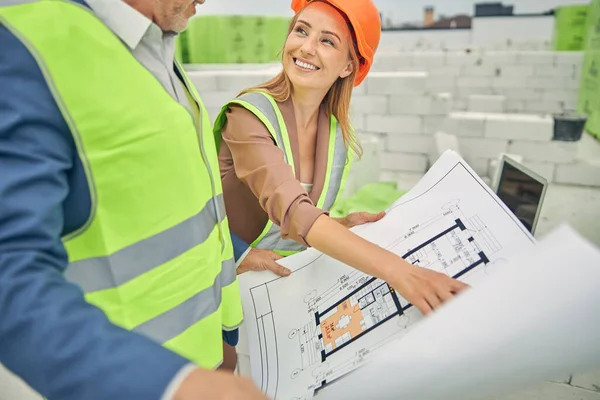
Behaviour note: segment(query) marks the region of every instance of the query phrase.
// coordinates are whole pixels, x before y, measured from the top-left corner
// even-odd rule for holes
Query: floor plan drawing
[[[286,279],[263,273],[246,274],[240,280],[246,321],[242,330],[251,344],[248,349],[254,381],[270,398],[292,400],[310,399],[325,391],[330,384],[341,380],[392,341],[398,340],[423,318],[420,312],[383,280],[364,274],[311,248],[294,256],[283,259],[281,263],[293,271]],[[355,232],[403,258],[410,263],[442,273],[473,285],[486,277],[488,268],[493,268],[510,253],[534,244],[533,238],[529,234],[460,158],[452,154],[446,165],[432,167],[428,174],[431,184],[418,186],[403,203],[402,198],[388,210],[386,217],[376,223],[357,228]]]

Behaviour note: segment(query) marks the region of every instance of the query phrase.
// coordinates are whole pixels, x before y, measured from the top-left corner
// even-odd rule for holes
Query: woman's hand
[[[252,248],[237,268],[237,275],[250,271],[260,271],[269,270],[280,276],[288,276],[292,273],[290,270],[277,263],[276,260],[283,258],[283,257],[271,250]]]
[[[391,274],[386,280],[400,295],[426,315],[439,307],[445,302],[449,301],[457,294],[468,288],[467,285],[444,274],[422,267],[410,264],[398,257],[397,264],[394,268],[390,270]]]
[[[381,219],[385,216],[385,212],[381,212],[377,214],[373,214],[368,212],[354,212],[342,218],[331,218],[349,229],[355,226],[377,221]]]

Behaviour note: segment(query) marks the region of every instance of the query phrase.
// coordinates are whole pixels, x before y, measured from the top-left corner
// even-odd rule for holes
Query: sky
[[[434,6],[436,16],[443,14],[451,16],[460,13],[473,14],[474,4],[493,0],[481,0],[477,1],[471,0],[373,0],[385,17],[392,18],[393,22],[422,21],[424,6]],[[290,0],[206,0],[206,3],[198,8],[198,14],[223,14],[230,15],[235,13],[243,15],[290,15]],[[575,4],[587,4],[590,0],[499,0],[506,4],[511,4],[515,6],[515,12],[519,13],[542,12],[560,5]]]

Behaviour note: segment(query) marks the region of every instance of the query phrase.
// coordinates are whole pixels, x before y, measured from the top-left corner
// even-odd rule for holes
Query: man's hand
[[[247,255],[237,268],[237,275],[250,271],[260,271],[269,270],[280,276],[289,276],[292,272],[275,261],[284,258],[273,251],[253,248]]]
[[[457,294],[468,288],[469,286],[444,274],[422,267],[403,262],[402,265],[395,266],[393,273],[391,278],[387,279],[388,283],[404,298],[419,309],[422,313],[426,315],[450,300]]]
[[[333,218],[333,219],[349,229],[355,226],[360,225],[371,222],[375,222],[379,220],[385,216],[385,211],[378,214],[374,214],[367,212],[356,212],[350,214],[345,217],[341,218]]]
[[[174,396],[174,400],[269,400],[259,390],[250,379],[243,377],[233,375],[229,372],[206,370],[198,368],[189,374],[180,386]]]

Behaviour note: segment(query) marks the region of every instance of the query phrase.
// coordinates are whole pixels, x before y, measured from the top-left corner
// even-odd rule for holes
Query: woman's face
[[[286,41],[283,53],[283,67],[295,89],[321,89],[326,92],[339,77],[343,78],[350,75],[353,67],[349,55],[351,39],[351,34],[344,18],[331,6],[322,2],[314,2],[305,8],[299,16],[296,23]]]

